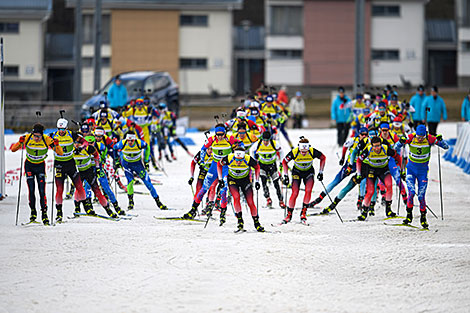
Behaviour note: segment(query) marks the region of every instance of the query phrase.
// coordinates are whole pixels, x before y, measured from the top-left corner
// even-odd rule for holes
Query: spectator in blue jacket
[[[348,135],[350,124],[349,126],[351,112],[351,108],[344,105],[351,101],[345,94],[344,88],[341,85],[338,89],[339,95],[335,99],[332,104],[331,109],[331,119],[336,122],[337,132],[337,142],[339,146],[342,146],[346,140]]]
[[[119,75],[117,75],[113,84],[110,88],[108,92],[108,99],[110,109],[119,110],[121,109],[127,104],[128,94],[126,87],[123,85]]]
[[[415,127],[420,124],[424,124],[424,115],[422,115],[422,106],[426,97],[426,95],[424,91],[424,87],[423,85],[419,85],[416,93],[410,100],[410,104],[414,109],[416,111],[411,113]]]
[[[469,94],[465,97],[462,103],[462,108],[461,113],[462,121],[470,121],[470,88],[468,93]]]
[[[438,94],[438,86],[433,86],[431,91],[431,95],[426,98],[423,104],[423,108],[422,112],[423,116],[427,117],[426,121],[428,125],[429,132],[432,136],[437,134],[437,127],[442,118],[444,121],[447,120],[447,112],[446,107],[444,101]],[[425,114],[428,110],[427,115]]]

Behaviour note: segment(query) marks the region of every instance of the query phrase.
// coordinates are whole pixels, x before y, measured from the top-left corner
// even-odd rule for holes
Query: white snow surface
[[[191,158],[178,147],[178,161],[164,164],[169,177],[156,177],[164,183],[156,188],[163,202],[175,210],[159,211],[150,195],[135,195],[136,204],[133,213],[140,215],[130,220],[117,222],[85,217],[52,227],[34,226],[15,226],[18,180],[7,187],[8,198],[0,203],[0,312],[298,312],[470,312],[470,222],[469,197],[470,177],[453,164],[442,160],[442,173],[444,201],[444,220],[436,219],[428,212],[430,231],[384,225],[384,207],[376,205],[376,215],[365,222],[347,222],[342,224],[336,215],[309,217],[310,226],[298,225],[300,210],[295,211],[295,222],[278,227],[270,226],[280,222],[284,215],[281,209],[259,208],[260,221],[269,232],[257,234],[247,210],[243,209],[246,233],[234,234],[236,220],[230,209],[226,224],[219,228],[218,221],[210,221],[206,230],[201,222],[155,220],[153,216],[180,216],[190,208],[192,201],[191,190],[187,183]],[[335,130],[288,130],[295,143],[301,134],[310,139],[312,145],[327,156],[324,185],[330,182],[339,170]],[[437,149],[433,148],[427,195],[428,205],[440,217]],[[338,209],[344,220],[354,219],[358,214],[356,207],[356,188],[339,204]],[[26,181],[22,182],[19,223],[28,221],[29,212]],[[20,152],[6,151],[8,169],[20,168]],[[452,123],[439,124],[439,131],[448,139],[456,136],[456,125]],[[189,148],[195,153],[204,140],[203,133],[190,134],[197,144]],[[73,200],[64,200],[64,216],[72,216]],[[316,180],[312,200],[322,191],[322,185]],[[119,193],[118,198],[121,205],[127,208],[127,196]],[[349,178],[331,192],[333,198]],[[7,136],[8,146],[20,136]],[[48,203],[51,202],[51,184],[47,184]],[[416,207],[414,225],[419,224],[419,213]],[[98,213],[105,214],[99,204],[93,204]],[[296,206],[300,207],[304,195],[301,191]],[[265,201],[260,191],[259,204],[264,207]],[[277,205],[274,187],[270,193]],[[145,191],[145,186],[138,185],[135,190]],[[395,187],[393,209],[397,209]],[[330,201],[326,198],[320,206],[325,207]],[[281,143],[286,148],[286,142],[282,138]],[[405,214],[402,203],[400,213]],[[53,176],[50,170],[48,180]]]

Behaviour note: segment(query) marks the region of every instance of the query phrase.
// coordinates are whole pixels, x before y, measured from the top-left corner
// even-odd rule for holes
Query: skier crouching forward
[[[135,181],[133,176],[135,172],[139,177],[142,180],[154,199],[158,207],[162,210],[167,210],[167,208],[160,200],[159,196],[152,183],[148,174],[150,153],[150,146],[142,140],[136,138],[136,135],[128,133],[125,139],[122,140],[114,145],[115,161],[120,162],[117,160],[121,159],[121,164],[124,169],[126,178],[128,182],[127,188],[129,201],[128,209],[130,210],[134,208],[134,201],[133,197],[134,193],[133,186]],[[144,164],[142,164],[142,150],[144,150]],[[118,151],[120,154],[120,159],[117,155]]]
[[[326,160],[326,157],[321,152],[310,146],[309,140],[302,136],[299,142],[298,147],[291,150],[286,156],[282,162],[284,173],[285,173],[283,181],[286,187],[289,183],[288,170],[288,164],[292,159],[294,162],[294,166],[292,170],[292,193],[289,201],[287,211],[288,209],[287,215],[283,221],[283,223],[287,223],[291,221],[293,212],[300,187],[301,181],[303,180],[305,187],[305,192],[301,214],[301,221],[306,221],[306,212],[309,204],[314,181],[314,176],[315,172],[313,166],[313,161],[316,157],[320,159],[320,169],[317,178],[319,181],[323,181],[323,172]]]
[[[238,231],[242,231],[244,226],[240,201],[240,191],[242,191],[244,195],[251,212],[255,227],[258,232],[264,232],[264,228],[260,224],[257,209],[254,203],[252,183],[250,181],[250,168],[255,168],[255,186],[256,190],[260,189],[259,177],[260,171],[260,167],[255,159],[245,153],[245,149],[242,147],[235,147],[234,152],[223,158],[217,164],[219,186],[220,190],[224,187],[225,183],[223,179],[223,166],[228,166],[228,173],[227,177],[228,187],[233,197],[234,203],[235,214],[238,220]]]

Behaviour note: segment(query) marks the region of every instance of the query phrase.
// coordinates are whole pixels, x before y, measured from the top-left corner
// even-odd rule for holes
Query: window
[[[17,22],[0,22],[0,33],[19,33],[19,23]]]
[[[94,15],[90,14],[85,14],[87,15],[83,15],[83,44],[92,44],[93,42],[94,34],[95,30],[94,25]],[[110,44],[110,15],[105,13],[102,17],[102,44]]]
[[[303,16],[302,12],[303,8],[299,6],[271,6],[271,34],[276,35],[302,35],[303,31]]]
[[[399,50],[372,50],[372,60],[391,60],[398,61],[399,59]]]
[[[462,44],[462,51],[465,52],[470,52],[470,41],[463,41]]]
[[[93,58],[91,57],[84,57],[82,60],[82,66],[85,67],[93,67]],[[110,58],[108,57],[103,57],[101,62],[102,67],[110,67]]]
[[[154,86],[155,90],[160,90],[165,88],[169,86],[170,84],[170,82],[168,78],[164,76],[161,76],[157,77],[153,77],[154,82]]]
[[[400,6],[398,5],[373,5],[372,8],[372,16],[381,17],[385,17],[383,16],[390,17],[399,17],[400,15]]]
[[[207,69],[207,59],[201,58],[181,58],[180,61],[180,68],[183,69]]]
[[[180,25],[183,26],[207,26],[208,24],[208,16],[206,15],[180,15]]]
[[[4,75],[10,77],[18,77],[19,73],[19,66],[15,65],[12,65],[8,66],[4,66]]]
[[[301,50],[283,50],[278,49],[274,50],[270,50],[272,59],[302,59],[303,55],[303,51]]]

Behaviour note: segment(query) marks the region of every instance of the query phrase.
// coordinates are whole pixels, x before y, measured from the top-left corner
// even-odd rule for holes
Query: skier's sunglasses
[[[58,128],[59,131],[65,131],[67,129],[65,128]]]
[[[246,134],[248,132],[244,131],[240,131],[237,133],[242,134]]]
[[[219,133],[216,133],[216,136],[223,136],[226,134],[222,132]]]
[[[421,141],[425,139],[425,136],[422,136],[416,135],[417,140]]]
[[[364,133],[360,133],[361,136],[366,136],[369,134],[366,132]]]
[[[34,134],[33,133],[33,137],[36,138],[41,138],[41,135],[39,134],[40,135]]]

